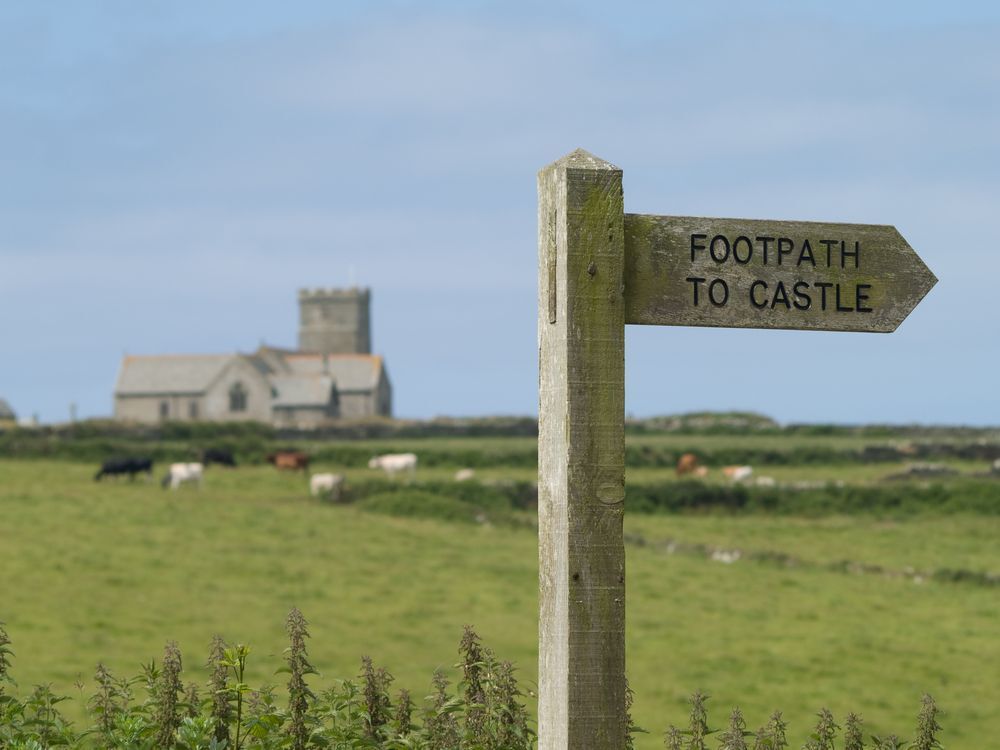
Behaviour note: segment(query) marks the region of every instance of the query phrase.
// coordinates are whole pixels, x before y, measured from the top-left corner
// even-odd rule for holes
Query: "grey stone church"
[[[296,350],[262,345],[256,352],[213,355],[173,355],[127,356],[122,360],[114,395],[114,415],[117,420],[151,423],[169,420],[194,421],[221,421],[254,420],[285,427],[315,427],[334,420],[391,415],[391,387],[382,356],[371,354],[370,317],[370,289],[301,290],[299,294],[300,317],[299,344]]]

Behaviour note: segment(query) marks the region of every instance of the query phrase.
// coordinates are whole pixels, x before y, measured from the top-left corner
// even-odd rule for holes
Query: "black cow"
[[[209,465],[214,464],[235,468],[237,464],[231,451],[226,449],[214,448],[203,450],[201,458],[203,465],[207,468]]]
[[[106,476],[116,476],[128,474],[130,480],[134,480],[136,474],[143,472],[152,477],[153,459],[146,457],[116,457],[105,461],[95,476],[95,482]]]

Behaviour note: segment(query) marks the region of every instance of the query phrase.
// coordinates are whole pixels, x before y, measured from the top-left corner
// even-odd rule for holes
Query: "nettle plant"
[[[683,730],[671,724],[664,736],[664,750],[708,750],[711,735],[718,735],[712,744],[720,750],[785,750],[790,747],[786,738],[787,725],[780,711],[773,712],[766,724],[755,731],[749,731],[740,708],[733,708],[726,729],[710,729],[706,704],[708,696],[699,691],[692,696],[688,728]],[[847,750],[937,750],[942,748],[937,736],[941,729],[937,719],[939,709],[931,696],[925,695],[918,715],[916,738],[910,742],[905,742],[895,735],[872,736],[869,743],[865,743],[862,719],[854,713],[848,714],[844,722],[842,748]],[[841,728],[829,710],[821,709],[815,728],[802,750],[833,750]]]
[[[317,675],[307,655],[308,623],[296,608],[285,619],[289,642],[279,674],[286,678],[286,697],[279,702],[274,686],[251,687],[245,680],[251,649],[243,644],[230,645],[217,635],[210,644],[206,685],[183,682],[183,660],[176,643],[167,643],[160,662],[152,661],[136,676],[122,680],[99,663],[94,676],[94,692],[86,703],[91,725],[80,731],[63,717],[58,705],[67,699],[40,685],[22,699],[12,694],[10,639],[0,623],[0,747],[4,750],[42,750],[59,747],[118,750],[253,750],[325,748],[341,750],[527,750],[535,747],[535,734],[512,663],[499,660],[468,626],[459,643],[458,681],[453,685],[443,671],[433,673],[431,693],[418,705],[407,690],[391,691],[394,676],[365,656],[356,680],[337,680],[323,691],[309,685]],[[687,729],[671,726],[663,737],[665,750],[786,750],[786,724],[778,711],[756,732],[748,731],[741,711],[734,709],[724,730],[710,729],[705,695],[699,692],[693,695]],[[895,736],[873,737],[865,744],[861,719],[851,713],[845,720],[841,746],[846,750],[934,750],[940,748],[937,706],[925,695],[918,719],[916,738],[908,744]],[[833,750],[840,730],[829,711],[822,710],[814,733],[802,750]],[[632,749],[635,734],[644,731],[631,720],[632,692],[627,690],[625,747]]]
[[[119,750],[266,750],[281,748],[377,748],[407,750],[524,750],[534,747],[535,738],[512,663],[499,660],[468,626],[460,642],[459,681],[453,687],[443,672],[434,673],[431,694],[418,706],[406,689],[391,695],[392,675],[365,656],[356,680],[336,680],[328,689],[317,691],[308,681],[317,675],[307,654],[308,624],[300,612],[294,608],[285,620],[289,642],[279,674],[286,678],[286,698],[279,703],[274,686],[250,687],[245,676],[251,649],[243,644],[229,645],[217,636],[211,643],[208,662],[209,678],[205,687],[183,682],[182,656],[175,643],[168,643],[161,660],[144,666],[140,675],[126,679],[117,678],[103,665],[98,665],[94,678],[95,691],[86,705],[93,724],[82,732],[73,727],[56,708],[65,699],[40,686],[22,700],[5,690],[14,684],[9,672],[12,654],[6,632],[0,625],[0,747],[4,750],[42,750],[49,747],[104,748]]]

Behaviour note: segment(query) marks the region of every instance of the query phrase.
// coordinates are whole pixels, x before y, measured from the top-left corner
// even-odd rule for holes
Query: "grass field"
[[[284,615],[295,604],[311,622],[310,653],[324,680],[355,675],[363,653],[396,674],[397,684],[424,695],[434,668],[454,664],[463,624],[472,623],[500,656],[517,662],[524,685],[533,686],[537,667],[537,541],[531,529],[386,517],[308,499],[305,479],[260,467],[209,471],[203,488],[168,493],[154,483],[94,483],[92,463],[0,460],[0,614],[14,643],[13,675],[23,690],[42,681],[71,696],[78,681],[89,684],[99,659],[121,674],[134,674],[173,638],[184,652],[187,677],[203,683],[208,643],[214,632],[252,645],[250,681],[279,683]],[[696,556],[670,555],[650,545],[628,547],[628,666],[637,723],[653,732],[637,739],[639,750],[658,748],[666,723],[686,720],[685,697],[699,687],[709,692],[716,725],[738,703],[754,726],[779,707],[790,721],[793,747],[802,746],[816,710],[827,705],[841,718],[851,709],[864,714],[869,731],[910,734],[922,692],[932,692],[946,711],[944,742],[950,748],[986,748],[983,738],[1000,736],[1000,638],[1000,588],[839,573],[814,567],[787,568],[744,561],[727,565]],[[627,517],[626,530],[645,538],[783,552],[816,564],[848,559],[895,568],[960,568],[1000,572],[1000,518],[972,516],[777,518],[764,515],[633,516]],[[630,481],[660,480],[664,472],[629,471]],[[79,719],[81,700],[66,710]],[[492,469],[482,475],[521,475]]]
[[[927,572],[944,569],[964,569],[975,572],[1000,574],[1000,551],[996,548],[1000,533],[1000,518],[965,515],[921,516],[903,519],[841,516],[807,519],[788,517],[707,515],[703,516],[655,516],[634,514],[626,517],[625,532],[635,534],[650,542],[672,539],[724,549],[784,553],[804,562],[824,565],[847,561],[856,561],[896,571],[910,569]]]

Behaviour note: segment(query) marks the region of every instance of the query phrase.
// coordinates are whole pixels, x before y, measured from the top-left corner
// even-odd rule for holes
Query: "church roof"
[[[270,380],[274,394],[272,405],[276,407],[291,407],[314,406],[325,407],[329,405],[334,384],[333,379],[327,376],[271,375]]]
[[[355,391],[371,391],[377,387],[383,368],[382,356],[366,354],[330,354],[326,355],[311,353],[287,353],[282,357],[293,373],[303,376],[314,376],[327,374],[334,379],[340,392]]]
[[[123,359],[115,391],[115,395],[184,394],[200,394],[205,392],[226,367],[237,357],[241,357],[268,379],[278,392],[274,406],[325,404],[329,402],[331,387],[335,384],[339,392],[367,392],[375,389],[383,372],[382,356],[366,354],[334,354],[324,355],[262,346],[256,353],[248,355],[234,354],[212,355],[131,355]]]
[[[0,419],[7,420],[16,420],[16,414],[6,400],[0,398]]]
[[[115,391],[116,395],[130,395],[172,393],[203,393],[231,360],[238,355],[228,354],[224,355],[174,355],[126,356],[122,363]]]

